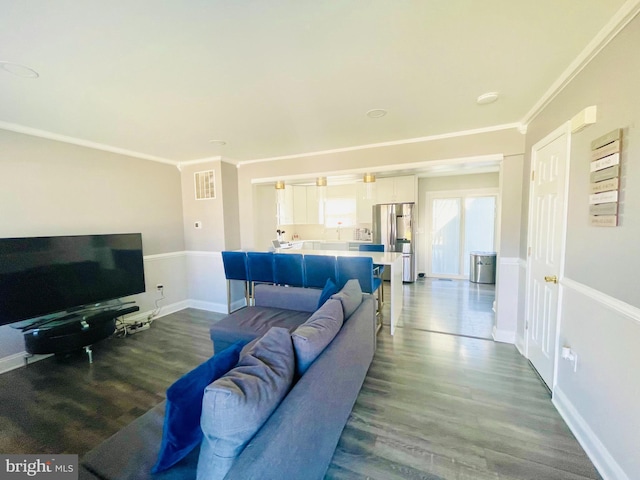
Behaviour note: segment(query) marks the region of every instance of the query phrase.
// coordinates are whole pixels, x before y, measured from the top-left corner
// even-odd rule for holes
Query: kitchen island
[[[390,273],[390,285],[391,289],[390,300],[390,333],[394,336],[395,329],[398,325],[402,308],[403,294],[402,296],[403,276],[403,272],[402,253],[392,252],[380,252],[329,250],[309,250],[275,249],[279,253],[293,253],[305,255],[316,255],[362,257],[368,257],[372,258],[374,264],[380,264],[388,266]]]

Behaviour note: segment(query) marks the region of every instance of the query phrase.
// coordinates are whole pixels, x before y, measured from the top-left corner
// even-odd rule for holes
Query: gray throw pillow
[[[298,327],[291,335],[296,357],[296,375],[302,376],[320,354],[333,339],[340,329],[343,323],[343,311],[341,301],[330,299],[319,309],[303,324]]]
[[[295,363],[290,332],[285,328],[273,327],[241,358],[236,367],[207,387],[204,392],[201,425],[204,436],[201,447],[197,470],[197,480],[212,480],[223,479],[235,459],[287,394],[293,379]]]
[[[345,284],[342,289],[331,297],[333,299],[337,299],[341,301],[343,309],[345,321],[354,313],[362,301],[362,291],[358,279],[350,279]]]

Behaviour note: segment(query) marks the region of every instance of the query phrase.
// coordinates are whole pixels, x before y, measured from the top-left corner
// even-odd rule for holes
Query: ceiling
[[[0,68],[0,128],[92,145],[161,161],[182,162],[218,156],[238,162],[393,141],[526,122],[535,114],[535,105],[624,4],[624,0],[413,0],[341,0],[323,2],[304,0],[212,0],[199,2],[144,0],[60,0],[0,1],[0,61],[26,65],[38,72],[39,78],[22,78]],[[500,93],[498,102],[477,106],[476,97],[492,90]],[[368,118],[365,112],[379,107],[389,112],[382,118]],[[225,146],[215,145],[211,140],[225,140]]]

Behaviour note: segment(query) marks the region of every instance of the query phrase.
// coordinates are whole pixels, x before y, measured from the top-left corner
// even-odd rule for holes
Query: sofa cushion
[[[311,316],[310,312],[287,310],[270,307],[251,306],[236,311],[210,326],[210,335],[214,345],[214,351],[219,351],[240,340],[248,342],[263,335],[272,327],[281,327],[286,328],[291,332]],[[276,287],[285,290],[288,287]]]
[[[239,359],[239,354],[245,342],[238,342],[230,347],[218,353],[210,359],[184,375],[168,388],[163,433],[158,459],[151,472],[155,473],[168,469],[187,455],[202,439],[202,431],[200,427],[200,418],[205,387],[225,374],[236,365]]]
[[[317,308],[322,307],[327,300],[331,298],[331,296],[337,293],[337,287],[333,281],[329,278],[328,278],[323,289],[317,304]]]
[[[346,321],[358,307],[362,301],[362,291],[358,279],[349,279],[339,292],[331,297],[333,299],[338,299],[342,304],[344,315],[344,320]]]
[[[292,334],[292,338],[296,359],[296,374],[301,377],[318,356],[333,339],[340,329],[343,323],[343,310],[340,300],[330,299],[319,309],[303,324],[296,329]]]
[[[318,302],[321,292],[319,289],[261,284],[255,286],[254,298],[256,306],[279,308],[288,310],[303,311],[311,313],[317,309]]]
[[[286,395],[292,383],[295,365],[291,336],[288,329],[275,327],[269,330],[238,363],[236,367],[207,387],[204,394],[201,422],[204,437],[201,447],[197,471],[197,479],[215,480],[224,478],[234,460],[242,451],[246,444],[256,433]]]

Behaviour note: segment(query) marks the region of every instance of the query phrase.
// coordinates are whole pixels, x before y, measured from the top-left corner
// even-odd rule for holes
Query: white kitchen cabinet
[[[345,241],[324,241],[321,245],[321,249],[323,250],[346,251],[348,251],[349,247],[349,243]]]
[[[391,203],[416,202],[416,176],[402,176],[397,177],[378,178],[376,181],[375,203]]]
[[[317,192],[317,187],[313,186],[306,187],[306,224],[319,224],[319,210]]]
[[[285,186],[284,203],[281,208],[279,225],[294,225],[319,224],[319,219],[316,186],[292,185]]]
[[[307,186],[292,185],[293,197],[293,224],[307,224]]]
[[[357,224],[372,224],[372,206],[376,203],[374,194],[370,198],[366,198],[366,184],[360,182],[356,184],[356,218]]]
[[[278,226],[289,225],[293,224],[294,220],[294,212],[293,208],[294,204],[294,197],[293,199],[294,192],[293,187],[289,185],[286,185],[284,191],[284,196],[283,194],[284,201],[278,206],[278,210],[277,214],[278,218]]]

